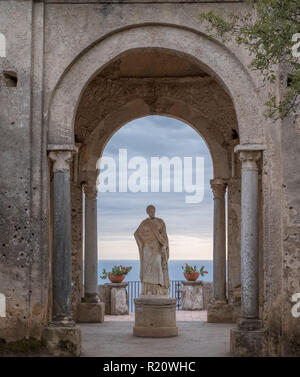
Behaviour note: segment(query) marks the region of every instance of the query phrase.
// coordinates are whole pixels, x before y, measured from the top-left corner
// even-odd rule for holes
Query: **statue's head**
[[[148,207],[147,205],[146,211],[150,218],[154,218],[155,216],[155,207],[153,205],[149,205]]]

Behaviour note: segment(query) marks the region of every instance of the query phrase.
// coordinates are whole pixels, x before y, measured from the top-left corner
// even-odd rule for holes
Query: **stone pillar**
[[[257,322],[259,313],[258,306],[259,288],[258,275],[259,235],[258,228],[259,224],[258,217],[258,168],[257,163],[260,158],[261,151],[241,151],[239,157],[242,163],[242,188],[241,199],[242,203],[241,214],[241,311],[242,323],[251,323],[251,327],[255,325],[255,327],[261,327],[259,322]]]
[[[52,150],[49,155],[53,168],[53,257],[52,261],[53,269],[53,304],[52,321],[49,327],[44,330],[42,339],[44,344],[50,352],[58,356],[63,356],[72,355],[79,356],[81,347],[81,332],[72,319],[72,270],[71,247],[71,222],[70,199],[70,163],[72,159],[72,154],[71,150]]]
[[[214,217],[213,240],[213,297],[208,306],[207,313],[208,322],[232,322],[233,320],[232,307],[227,304],[226,291],[226,225],[225,202],[225,196],[227,184],[224,179],[217,178],[210,181],[214,197]]]
[[[49,157],[53,162],[53,309],[52,318],[53,322],[66,323],[72,321],[72,308],[71,304],[72,298],[72,275],[71,252],[71,220],[70,197],[70,164],[72,156],[72,151],[51,151]]]
[[[123,282],[121,283],[107,283],[104,285],[105,289],[105,314],[112,315],[129,315],[129,302],[127,290],[128,282]]]
[[[213,193],[214,199],[213,245],[213,290],[214,298],[215,302],[226,304],[227,303],[226,294],[226,234],[225,201],[225,197],[226,189],[227,185],[223,179],[215,179],[210,182]]]
[[[228,195],[227,193],[228,201],[228,223],[227,227],[228,237],[227,248],[228,284],[228,288],[227,292],[228,302],[240,308],[241,300],[240,301],[241,282],[241,271],[240,248],[241,207],[241,181],[240,177],[233,177],[228,182]]]
[[[85,241],[84,276],[84,301],[88,303],[97,303],[100,301],[98,295],[98,258],[97,235],[97,187],[95,182],[94,184],[90,184],[84,185],[85,199]]]
[[[182,295],[181,299],[182,305],[182,310],[202,310],[204,309],[203,298],[203,282],[201,281],[182,281]]]
[[[104,321],[105,308],[105,304],[100,301],[98,294],[98,250],[97,243],[98,245],[97,226],[97,190],[96,179],[88,181],[84,186],[85,198],[85,247],[84,270],[84,301],[79,305],[78,312],[77,321],[80,322],[98,323]],[[97,175],[96,171],[94,179]]]
[[[259,318],[259,309],[258,305],[259,291],[259,236],[258,201],[258,162],[261,156],[261,150],[239,149],[240,153],[239,157],[242,164],[241,201],[241,299],[241,317],[238,321],[238,328],[231,330],[231,350],[235,355],[242,356],[263,356],[265,347],[265,331],[262,327],[262,322]]]

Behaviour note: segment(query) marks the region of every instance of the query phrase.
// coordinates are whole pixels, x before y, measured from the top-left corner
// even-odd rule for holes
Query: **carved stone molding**
[[[252,151],[248,150],[249,151],[240,151],[239,156],[239,158],[242,163],[242,169],[255,170],[259,169],[257,163],[261,157],[261,151],[257,151],[257,150]]]
[[[58,151],[51,151],[49,154],[49,159],[54,162],[53,163],[53,172],[63,172],[68,173],[70,170],[70,163],[72,160],[72,152],[68,150],[69,151],[56,150]]]
[[[96,199],[97,197],[98,192],[96,184],[89,184],[85,183],[84,185],[83,183],[83,189],[86,196],[86,198],[91,199]]]
[[[222,179],[218,178],[217,178],[210,181],[210,184],[213,192],[214,198],[219,198],[217,199],[225,200],[225,196],[227,185],[226,181]]]
[[[161,99],[168,98],[170,103],[174,101],[188,102],[190,106],[197,108],[205,118],[209,119],[214,123],[214,127],[221,133],[226,140],[231,140],[232,136],[232,127],[237,128],[235,113],[230,98],[211,77],[178,78],[174,79],[170,78],[129,78],[109,79],[101,76],[95,78],[86,89],[79,104],[75,125],[75,132],[78,139],[83,142],[98,124],[101,120],[106,118],[115,109],[124,106],[129,102],[141,99],[149,106],[149,111],[154,114],[161,114],[167,112],[168,109],[163,108]]]

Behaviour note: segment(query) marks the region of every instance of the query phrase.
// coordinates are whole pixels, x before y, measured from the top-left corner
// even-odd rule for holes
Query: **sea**
[[[182,267],[187,263],[194,267],[196,264],[198,271],[203,265],[208,273],[203,276],[198,278],[198,280],[207,281],[213,281],[213,260],[169,260],[168,264],[169,272],[169,276],[170,280],[185,280],[183,273]],[[98,284],[103,284],[109,282],[108,278],[106,280],[100,278],[104,267],[108,273],[115,266],[121,265],[127,267],[132,265],[132,269],[127,275],[124,281],[140,281],[139,273],[140,275],[140,264],[139,260],[98,260],[98,267],[99,275]]]

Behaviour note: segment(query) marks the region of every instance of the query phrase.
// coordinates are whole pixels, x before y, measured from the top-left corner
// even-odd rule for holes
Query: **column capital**
[[[48,144],[47,148],[48,152],[55,151],[71,151],[75,153],[79,152],[78,151],[78,146],[73,144]]]
[[[259,151],[263,151],[267,149],[266,145],[262,144],[239,144],[234,147],[234,152],[237,153],[243,151],[248,151],[252,152]]]
[[[224,200],[225,198],[226,189],[227,185],[227,181],[221,178],[216,178],[211,180],[210,179],[210,183],[214,198],[218,198]]]
[[[69,172],[70,170],[70,163],[72,160],[72,151],[68,150],[55,150],[57,151],[52,150],[49,154],[49,159],[54,162],[53,163],[53,172]]]
[[[96,199],[97,197],[98,191],[96,183],[90,184],[92,183],[84,183],[83,185],[83,189],[85,194],[88,199]]]
[[[257,170],[258,168],[257,163],[261,157],[261,151],[255,150],[246,150],[242,151],[242,149],[239,153],[239,158],[242,163],[242,169],[249,169],[253,170],[253,169]]]

